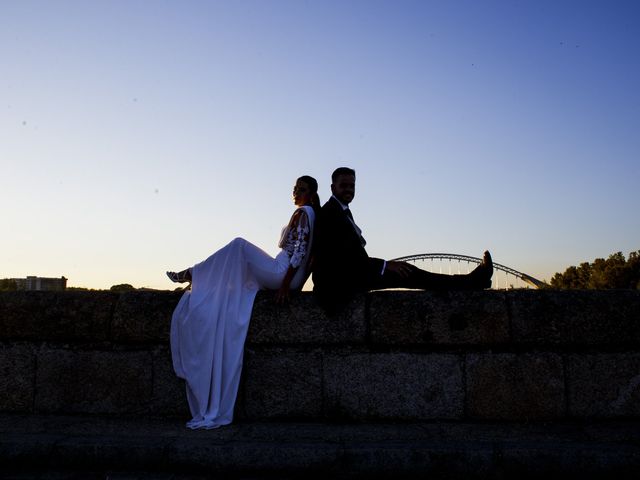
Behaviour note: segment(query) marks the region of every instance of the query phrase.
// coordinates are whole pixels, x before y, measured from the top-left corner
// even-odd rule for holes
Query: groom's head
[[[345,205],[348,205],[353,199],[355,195],[355,170],[347,167],[340,167],[333,171],[331,189],[332,193],[339,201]]]

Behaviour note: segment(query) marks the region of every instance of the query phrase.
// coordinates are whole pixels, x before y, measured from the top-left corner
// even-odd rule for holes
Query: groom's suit
[[[343,207],[335,197],[331,197],[320,210],[316,223],[314,254],[314,268],[313,273],[314,293],[320,304],[328,310],[336,310],[345,304],[355,293],[369,290],[371,286],[379,283],[385,260],[369,257],[364,247],[362,238],[356,227]]]
[[[463,290],[489,288],[492,269],[488,273],[478,270],[466,275],[446,275],[429,272],[418,268],[414,265],[407,264],[405,274],[400,274],[385,267],[385,260],[369,257],[364,247],[364,240],[350,213],[332,196],[321,209],[316,221],[314,248],[314,263],[313,272],[314,294],[319,304],[330,312],[338,312],[357,293],[375,289],[394,288],[404,288],[434,290]]]

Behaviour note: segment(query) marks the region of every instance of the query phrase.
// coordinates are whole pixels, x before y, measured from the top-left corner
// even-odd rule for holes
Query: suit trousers
[[[408,264],[410,268],[409,274],[405,277],[385,269],[385,272],[377,278],[373,279],[367,289],[371,290],[393,288],[401,288],[431,290],[468,290],[474,288],[473,276],[469,274],[450,275],[433,273],[420,269],[414,265]]]

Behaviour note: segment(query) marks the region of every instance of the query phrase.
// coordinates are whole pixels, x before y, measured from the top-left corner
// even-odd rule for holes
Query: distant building
[[[63,276],[59,278],[51,278],[31,276],[27,276],[26,278],[11,278],[17,284],[17,290],[36,291],[61,291],[66,289],[67,278]]]

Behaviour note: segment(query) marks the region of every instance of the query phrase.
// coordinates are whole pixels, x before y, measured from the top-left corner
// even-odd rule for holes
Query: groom
[[[355,170],[347,167],[340,167],[333,172],[331,188],[332,196],[323,206],[316,220],[314,247],[314,267],[313,272],[314,294],[319,304],[331,313],[335,313],[345,306],[356,293],[377,289],[392,288],[407,288],[431,290],[476,290],[490,288],[493,269],[491,257],[488,251],[484,252],[483,262],[471,273],[464,275],[450,275],[436,274],[422,270],[407,262],[387,261],[381,259],[369,257],[364,247],[366,242],[348,207],[355,195]]]

